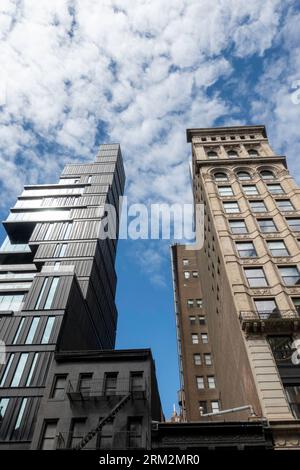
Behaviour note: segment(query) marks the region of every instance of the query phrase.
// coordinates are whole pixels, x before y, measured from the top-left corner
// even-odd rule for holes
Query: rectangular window
[[[288,286],[300,285],[300,275],[297,266],[281,266],[283,267],[278,267],[278,269],[282,278],[284,284]]]
[[[207,366],[211,366],[212,364],[212,358],[210,353],[206,353],[204,354],[205,364]]]
[[[64,257],[67,249],[68,244],[64,243],[65,244],[57,244],[55,250],[54,254],[54,258],[59,257]]]
[[[223,202],[223,205],[225,213],[239,213],[240,211],[239,207],[238,202]]]
[[[55,317],[53,316],[49,316],[51,317],[48,317],[47,321],[43,335],[41,342],[41,344],[48,344],[50,340],[51,335],[55,319]]]
[[[261,232],[266,233],[273,232],[277,232],[277,228],[273,220],[274,219],[257,219],[258,224],[261,231]]]
[[[198,271],[193,271],[192,274],[193,279],[194,278],[198,278],[199,274],[198,276]]]
[[[189,260],[187,259],[183,259],[183,266],[188,266],[189,264]]]
[[[193,334],[191,335],[192,339],[192,344],[199,344],[199,339],[198,334]]]
[[[197,387],[198,389],[202,389],[206,388],[204,386],[204,378],[201,376],[197,376],[196,379]]]
[[[92,388],[92,382],[93,374],[91,373],[82,373],[84,374],[80,374],[79,379],[78,385],[78,389],[84,397],[85,396],[89,396]]]
[[[254,258],[252,257],[257,257],[257,255],[253,242],[236,242],[236,248],[238,253],[240,257],[245,258],[245,257],[249,257]]]
[[[256,195],[258,194],[258,191],[256,186],[254,185],[243,185],[242,188],[245,194],[249,196]]]
[[[0,401],[0,421],[4,418],[7,408],[9,404],[9,398],[2,398],[1,396]]]
[[[68,448],[72,448],[79,444],[82,440],[86,432],[86,418],[73,418],[71,422],[70,433],[70,438],[68,444]]]
[[[43,282],[43,284],[40,291],[35,307],[35,310],[42,308],[42,300],[44,293],[45,292],[48,280],[48,277],[46,277]]]
[[[215,401],[211,401],[211,405],[212,413],[218,413],[220,410],[219,405],[219,401],[217,400],[213,400]]]
[[[54,399],[63,400],[65,395],[65,391],[67,379],[67,375],[63,375],[55,375],[50,396],[51,399]]]
[[[0,298],[0,311],[20,311],[24,297],[24,294],[22,294],[1,293]]]
[[[41,317],[34,317],[31,324],[28,334],[26,339],[25,344],[32,344],[35,336],[40,318]]]
[[[201,333],[201,339],[203,344],[207,344],[208,342],[208,334],[206,333]]]
[[[117,373],[106,373],[105,376],[105,395],[114,395],[116,394],[117,386]]]
[[[215,387],[215,380],[214,376],[209,376],[207,377],[208,383],[208,388],[210,389],[214,389]]]
[[[132,449],[137,449],[142,447],[142,418],[140,417],[132,417],[128,418],[128,447]]]
[[[189,316],[190,325],[195,325],[196,321],[196,317],[194,316]]]
[[[24,416],[25,410],[27,403],[28,399],[27,398],[23,398],[21,404],[17,417],[13,431],[13,435],[19,430]]]
[[[291,230],[296,231],[300,231],[300,218],[287,218],[286,220]]]
[[[231,187],[232,186],[218,186],[218,191],[220,196],[233,196],[233,191]]]
[[[111,449],[113,445],[113,424],[111,423],[107,423],[109,424],[104,425],[98,435],[97,442],[97,447],[101,449]],[[102,419],[104,418],[100,418],[100,422]]]
[[[29,354],[27,353],[22,353],[20,356],[19,361],[12,379],[11,386],[12,387],[18,387],[21,381],[23,373],[25,369],[26,364]]]
[[[42,439],[41,438],[40,449],[43,450],[53,450],[55,446],[56,436],[56,432],[58,421],[58,420],[54,421],[48,422],[47,421],[44,423]]]
[[[287,398],[292,412],[295,418],[299,420],[300,418],[300,386],[298,385],[285,385],[284,387]]]
[[[234,234],[243,234],[248,233],[248,231],[244,220],[229,220],[229,224],[231,232]]]
[[[209,413],[208,412],[207,403],[207,401],[199,401],[199,407],[200,415],[205,414]]]
[[[13,343],[13,344],[17,344],[19,338],[25,321],[25,317],[22,317],[20,320],[19,325],[14,338]]]
[[[131,372],[130,375],[130,390],[133,391],[140,391],[144,390],[144,381],[143,372]]]
[[[194,354],[194,365],[201,365],[202,361],[201,363],[201,354]]]
[[[10,371],[11,366],[14,359],[14,354],[13,352],[10,356],[5,368],[2,378],[1,377],[0,387],[3,387],[5,385],[6,379]]]
[[[53,277],[48,294],[46,300],[44,307],[44,309],[49,309],[51,308],[54,297],[59,280],[59,277]]]
[[[187,301],[187,305],[189,308],[193,308],[194,306],[194,300],[192,299],[188,299]]]
[[[257,213],[260,212],[266,212],[267,210],[264,201],[258,201],[254,200],[256,201],[249,201],[250,205],[252,211]]]
[[[35,353],[34,358],[31,365],[29,372],[29,373],[25,386],[30,386],[32,385],[32,381],[34,374],[37,362],[39,357],[39,353]]]
[[[274,195],[279,194],[283,194],[284,192],[280,184],[267,184],[267,187],[270,193]]]
[[[298,314],[300,315],[300,298],[292,298],[292,301],[295,308]]]
[[[47,230],[44,237],[44,240],[50,240],[52,236],[52,231],[54,227],[55,224],[54,223],[50,223],[48,226]]]
[[[201,315],[197,318],[199,318],[199,324],[201,325],[205,325],[206,323],[206,317],[203,315]]]
[[[244,268],[245,275],[247,279],[248,283],[250,287],[264,287],[268,286],[268,285],[264,272],[263,268]]]
[[[72,222],[69,222],[65,224],[64,223],[65,227],[64,234],[62,238],[66,240],[67,240],[71,237],[70,236],[72,229]]]
[[[263,319],[268,319],[270,315],[274,316],[274,315],[278,316],[278,310],[277,305],[275,301],[275,299],[254,299],[255,306],[260,318]]]
[[[286,200],[280,199],[282,200],[276,200],[277,205],[280,210],[284,212],[285,211],[292,211],[294,210],[294,206],[292,204],[290,200]]]
[[[275,240],[277,241],[267,241],[268,248],[272,256],[289,256],[289,253],[286,247],[284,242],[279,240]]]
[[[184,277],[185,279],[189,279],[190,277],[190,272],[188,271],[184,271]]]
[[[203,306],[203,302],[202,299],[196,299],[196,304],[197,308],[201,308]]]

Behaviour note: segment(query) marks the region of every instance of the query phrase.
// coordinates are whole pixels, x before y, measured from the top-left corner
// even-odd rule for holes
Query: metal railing
[[[254,310],[250,311],[240,311],[240,321],[249,321],[254,320],[263,321],[281,319],[281,320],[288,319],[300,319],[299,311],[293,309],[287,310],[279,310],[267,310],[259,312]]]
[[[100,432],[92,438],[85,447],[86,450],[107,450],[111,449],[115,450],[136,449],[146,449],[149,443],[148,433],[144,431],[141,433],[136,433],[129,431],[120,431],[110,434],[100,431]],[[58,433],[56,440],[55,447],[57,450],[74,449],[80,442],[84,436],[77,433],[69,432]]]
[[[134,383],[129,379],[118,379],[115,386],[110,385],[105,379],[91,379],[88,383],[88,385],[81,386],[80,381],[69,381],[66,392],[70,400],[77,401],[89,400],[103,397],[112,398],[115,396],[119,397],[131,393],[132,398],[146,398],[147,387],[146,386],[146,380],[143,378],[139,384]]]

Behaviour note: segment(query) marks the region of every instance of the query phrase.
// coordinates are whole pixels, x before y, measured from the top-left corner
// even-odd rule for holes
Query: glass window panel
[[[239,180],[250,180],[251,178],[250,174],[247,172],[245,172],[241,171],[237,173],[237,176]]]
[[[13,379],[12,377],[11,387],[18,387],[20,383],[22,377],[27,361],[29,354],[27,353],[22,353],[20,356],[20,358],[14,374]]]
[[[3,387],[5,384],[6,379],[10,370],[12,363],[14,359],[15,353],[11,354],[5,368],[2,378],[1,377],[0,387]]]
[[[294,209],[294,208],[290,200],[285,200],[281,199],[283,200],[276,200],[277,205],[280,210],[283,211],[293,211]]]
[[[236,242],[236,246],[238,253],[240,257],[255,257],[257,256],[255,248],[253,242]]]
[[[300,218],[289,218],[287,219],[286,219],[289,226],[292,230],[296,231],[300,231]]]
[[[200,376],[199,376],[197,377],[196,378],[197,388],[200,389],[204,389],[204,378]]]
[[[27,398],[23,398],[22,401],[19,412],[17,418],[14,428],[14,431],[18,430],[20,428],[24,414],[26,406],[28,400]]]
[[[231,196],[233,195],[233,191],[231,187],[232,186],[219,186],[218,189],[220,195],[223,196]]]
[[[213,389],[215,388],[215,380],[214,376],[208,376],[208,388]]]
[[[54,297],[59,280],[59,277],[54,277],[52,280],[50,289],[49,290],[45,304],[44,309],[49,309],[51,308]]]
[[[0,398],[0,417],[3,419],[5,415],[5,413],[7,409],[9,402],[10,399],[8,398]]]
[[[231,231],[234,234],[240,234],[247,233],[248,231],[244,220],[230,220],[229,223]]]
[[[268,184],[267,187],[271,194],[283,194],[284,192],[280,184]]]
[[[251,209],[255,212],[266,212],[266,207],[263,201],[250,201],[250,205]]]
[[[267,170],[264,170],[260,172],[262,179],[267,180],[273,179],[275,178],[273,173],[271,171]]]
[[[244,268],[244,271],[250,287],[263,287],[268,286],[267,280],[266,280],[263,268]]]
[[[259,223],[260,230],[264,233],[272,232],[276,232],[277,230],[277,229],[273,220],[274,219],[257,219],[258,225]]]
[[[36,310],[40,308],[41,308],[41,303],[47,284],[48,279],[47,276],[44,280],[40,293],[38,297],[37,302],[35,306],[35,308]]]
[[[39,353],[36,353],[34,356],[34,357],[29,373],[26,383],[26,386],[31,386],[32,382],[33,375],[35,370],[39,355]]]
[[[25,321],[25,317],[22,317],[19,324],[18,328],[13,341],[13,344],[17,344],[19,337]]]
[[[281,276],[285,285],[298,285],[300,282],[300,278],[299,271],[297,267],[298,266],[283,266],[285,267],[280,267],[278,268]]]
[[[32,344],[34,339],[40,318],[41,317],[36,317],[34,318],[33,318],[29,331],[26,339],[25,344]]]
[[[258,194],[258,191],[256,186],[254,185],[243,185],[242,187],[245,194],[248,195],[254,195]]]
[[[55,318],[54,316],[50,316],[47,321],[46,325],[41,342],[41,344],[48,344],[50,340],[51,335],[53,326],[54,324]]]
[[[220,411],[219,406],[219,401],[211,401],[212,413],[216,413]]]
[[[239,206],[237,202],[223,202],[224,209],[226,213],[239,213],[240,211]]]
[[[270,251],[273,256],[288,256],[289,254],[287,250],[283,241],[267,241],[267,244]]]

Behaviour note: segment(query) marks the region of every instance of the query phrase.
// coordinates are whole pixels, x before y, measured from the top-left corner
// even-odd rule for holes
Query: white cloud
[[[6,91],[4,106],[0,107],[0,157],[4,163],[0,176],[0,182],[5,189],[1,201],[2,209],[10,204],[24,182],[55,180],[67,160],[93,157],[100,127],[104,126],[112,141],[120,141],[125,159],[129,197],[136,202],[152,199],[173,202],[190,202],[191,196],[187,161],[189,149],[185,141],[186,127],[211,126],[218,118],[227,116],[228,122],[234,122],[233,114],[239,107],[239,103],[226,102],[221,94],[211,94],[208,88],[220,78],[242,82],[240,75],[235,73],[233,59],[266,54],[271,46],[281,41],[286,47],[290,58],[284,62],[290,72],[290,77],[281,78],[282,63],[270,60],[269,66],[276,72],[269,85],[267,70],[257,93],[268,97],[271,106],[254,103],[253,114],[259,121],[265,120],[292,140],[296,141],[296,124],[292,123],[298,116],[298,110],[289,106],[288,91],[292,77],[299,78],[299,58],[291,56],[296,49],[299,18],[290,14],[285,18],[286,11],[293,1],[282,2],[278,0],[215,0],[165,0],[100,0],[2,0],[0,7],[0,27],[1,89]]]

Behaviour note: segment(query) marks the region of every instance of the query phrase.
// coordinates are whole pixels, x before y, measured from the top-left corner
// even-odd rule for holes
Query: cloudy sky
[[[299,140],[300,88],[299,3],[295,1],[259,0],[76,0],[0,0],[0,182],[1,188],[0,211],[3,219],[25,183],[56,181],[65,162],[92,160],[99,143],[120,141],[124,158],[127,178],[126,192],[130,202],[191,202],[188,163],[190,151],[185,139],[185,128],[252,123],[266,123],[271,144],[278,154],[287,154],[289,166],[296,178],[300,180]],[[119,315],[118,347],[152,347],[156,362],[165,412],[168,416],[176,399],[177,368],[168,243],[158,241],[149,243],[120,241],[118,263],[119,285],[118,295]]]

